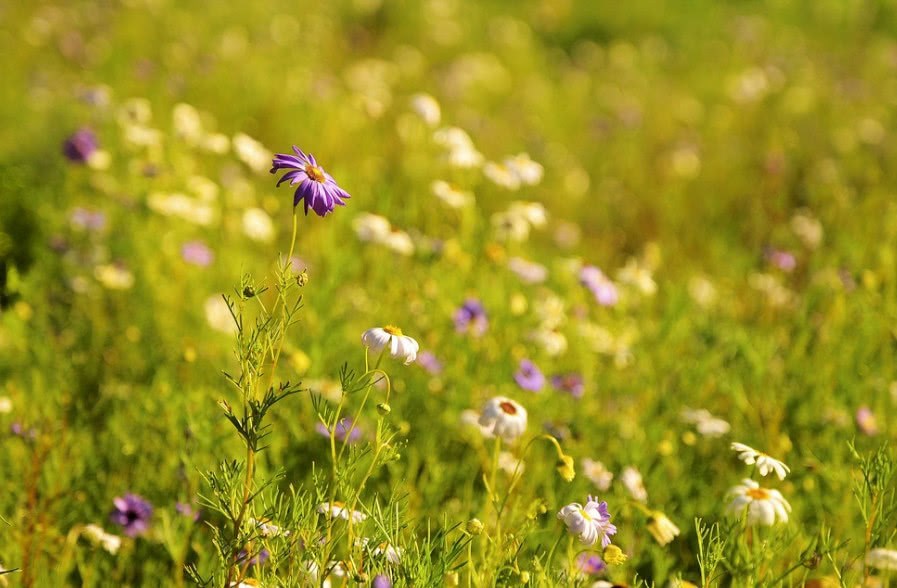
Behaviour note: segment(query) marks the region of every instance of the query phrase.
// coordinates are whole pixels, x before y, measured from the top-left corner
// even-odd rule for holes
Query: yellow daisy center
[[[393,336],[402,336],[402,330],[396,326],[388,325],[382,328],[387,333]]]
[[[308,177],[314,181],[321,183],[325,183],[325,178],[323,170],[319,167],[314,166],[309,163],[305,166],[304,170]]]
[[[744,493],[749,497],[755,500],[767,500],[771,497],[769,491],[763,488],[750,488]]]

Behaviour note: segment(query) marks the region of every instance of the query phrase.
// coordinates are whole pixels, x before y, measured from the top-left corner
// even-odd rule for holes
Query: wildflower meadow
[[[374,0],[222,2],[155,0],[0,0],[0,480],[0,585],[28,587],[695,587],[884,587],[897,585],[897,146],[897,9],[882,0],[637,0],[623,4],[601,0]]]

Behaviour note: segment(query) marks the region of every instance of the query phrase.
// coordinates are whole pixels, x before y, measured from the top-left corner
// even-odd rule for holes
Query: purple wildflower
[[[185,262],[202,267],[206,267],[212,263],[214,259],[214,253],[202,241],[191,241],[182,245],[181,254]]]
[[[67,159],[75,163],[84,164],[99,147],[99,143],[97,137],[90,129],[82,128],[77,131],[65,140],[63,147],[63,152]]]
[[[424,351],[419,353],[418,353],[416,361],[422,367],[430,374],[435,375],[441,373],[443,369],[443,365],[433,353],[428,351]]]
[[[861,406],[857,411],[855,416],[857,426],[862,433],[869,436],[877,435],[879,431],[875,415],[868,406]]]
[[[577,557],[576,564],[578,569],[582,574],[589,575],[597,575],[605,571],[607,566],[600,556],[593,553],[583,552]]]
[[[534,392],[538,392],[545,386],[545,377],[536,365],[528,359],[523,359],[520,362],[518,371],[513,375],[516,382],[522,389]]]
[[[765,251],[765,257],[767,261],[782,271],[790,273],[796,268],[797,262],[795,256],[789,252],[770,248]]]
[[[372,588],[392,588],[393,585],[391,579],[387,576],[383,574],[379,574],[375,576],[371,584]]]
[[[351,196],[339,187],[335,180],[320,167],[312,154],[307,155],[297,147],[293,145],[293,150],[296,155],[282,154],[276,154],[272,162],[271,174],[281,169],[290,170],[278,181],[277,186],[286,181],[291,185],[298,184],[294,196],[294,208],[303,199],[305,215],[311,207],[315,213],[322,217],[333,211],[335,205],[345,206],[344,200]]]
[[[122,527],[125,534],[131,537],[139,535],[145,534],[149,526],[149,522],[153,512],[153,508],[151,504],[139,495],[129,493],[122,497],[117,497],[113,500],[115,508],[110,516],[111,521]]]
[[[105,226],[106,220],[106,215],[102,212],[80,207],[76,207],[71,212],[69,218],[71,225],[75,228],[83,230],[96,231],[102,230]]]
[[[592,292],[599,305],[606,306],[613,306],[618,302],[619,298],[617,287],[599,268],[589,265],[582,268],[579,275],[580,283]]]
[[[246,549],[242,549],[237,556],[237,564],[241,565],[245,564],[250,567],[253,566],[263,564],[270,558],[270,553],[267,549],[263,548],[255,555],[247,560],[248,553]]]
[[[551,377],[552,385],[556,390],[569,393],[575,398],[582,398],[584,391],[584,379],[579,373],[572,372],[565,374],[557,374]]]
[[[338,421],[335,427],[335,438],[342,442],[347,442],[351,444],[356,442],[361,438],[362,434],[361,430],[356,425],[353,429],[353,423],[352,419],[348,417],[344,417]],[[330,432],[324,424],[319,422],[316,426],[317,432],[323,436],[330,438]]]
[[[482,336],[488,328],[488,320],[482,303],[476,299],[471,298],[466,300],[462,306],[455,312],[454,319],[455,327],[458,332],[470,332],[476,336]]]

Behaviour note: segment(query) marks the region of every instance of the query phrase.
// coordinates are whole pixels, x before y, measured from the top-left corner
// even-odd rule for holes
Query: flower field
[[[897,100],[897,13],[889,2],[839,0],[738,2],[463,0],[212,3],[163,0],[0,2],[0,124],[0,469],[0,586],[405,587],[556,586],[567,587],[886,587],[897,577],[897,176],[897,145],[892,134]]]

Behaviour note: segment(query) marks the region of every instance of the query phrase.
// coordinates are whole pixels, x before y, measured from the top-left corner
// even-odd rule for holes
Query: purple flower
[[[869,436],[877,435],[879,431],[875,415],[868,406],[861,406],[857,411],[855,416],[857,426],[862,433]]]
[[[443,365],[434,354],[428,351],[424,351],[419,353],[418,353],[416,361],[422,367],[429,373],[435,376],[443,371]]]
[[[96,211],[80,207],[76,207],[71,212],[69,218],[71,225],[78,229],[94,231],[98,231],[104,228],[106,220],[105,214],[100,211]]]
[[[182,257],[185,262],[202,267],[206,267],[211,264],[214,259],[214,253],[202,241],[190,241],[183,245],[181,251]]]
[[[115,508],[110,516],[111,521],[119,525],[123,528],[125,534],[131,537],[139,535],[145,534],[149,526],[149,522],[153,512],[153,508],[151,504],[140,496],[132,493],[129,493],[122,497],[117,497],[113,500]]]
[[[248,554],[247,549],[242,549],[237,556],[237,564],[241,565],[245,564],[250,567],[253,566],[263,564],[270,558],[270,553],[267,549],[263,548],[255,555],[247,560]]]
[[[795,256],[789,252],[770,248],[765,251],[765,257],[767,261],[779,269],[785,272],[791,272],[796,268],[797,262]]]
[[[589,575],[597,575],[603,572],[607,567],[604,561],[598,555],[593,553],[583,552],[577,557],[576,564],[578,569],[582,574]]]
[[[77,131],[67,138],[63,144],[63,152],[66,158],[73,162],[82,164],[87,162],[91,155],[98,149],[99,145],[97,137],[90,129],[82,128]]]
[[[580,374],[573,372],[565,374],[559,374],[551,376],[551,381],[552,385],[556,390],[569,393],[575,398],[581,398],[584,392],[584,379]]]
[[[375,576],[371,584],[372,588],[392,588],[392,583],[389,577],[383,574],[379,574]]]
[[[592,292],[599,305],[606,306],[613,306],[618,302],[619,298],[617,287],[599,268],[589,265],[582,268],[579,275],[580,283]]]
[[[272,162],[271,174],[281,169],[290,170],[278,180],[277,187],[286,180],[292,185],[298,184],[294,196],[294,207],[304,199],[304,209],[306,216],[310,207],[321,217],[333,211],[335,205],[345,206],[344,199],[351,196],[339,187],[335,180],[320,167],[312,154],[307,155],[297,147],[293,145],[293,150],[296,155],[282,154],[276,154]]]
[[[200,509],[194,509],[190,504],[181,502],[177,502],[175,506],[175,510],[180,514],[184,516],[193,520],[194,522],[199,520],[200,516]]]
[[[457,332],[469,332],[478,337],[483,335],[488,327],[488,320],[482,303],[476,299],[471,298],[466,300],[462,306],[455,312],[454,321]]]
[[[545,378],[543,374],[535,364],[527,358],[520,361],[518,371],[513,375],[516,382],[522,389],[534,392],[540,391],[545,386]]]
[[[351,444],[356,442],[361,438],[362,434],[361,430],[356,425],[353,429],[353,423],[352,419],[348,417],[344,417],[338,421],[335,427],[335,437],[337,440]],[[330,438],[330,432],[324,424],[319,422],[316,426],[317,432],[323,436]]]

